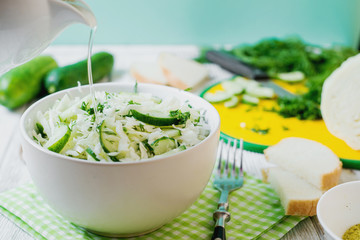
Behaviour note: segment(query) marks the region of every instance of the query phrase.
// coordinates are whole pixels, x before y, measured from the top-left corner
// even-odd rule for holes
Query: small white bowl
[[[341,240],[344,233],[348,229],[354,225],[360,224],[360,181],[354,181],[341,184],[327,191],[320,199],[317,206],[317,216],[327,235],[330,239]]]
[[[144,234],[152,231],[169,222],[189,208],[200,195],[207,184],[212,172],[215,162],[220,130],[220,119],[219,115],[213,106],[203,99],[193,94],[170,87],[148,84],[138,84],[138,91],[150,93],[160,97],[174,96],[184,101],[188,100],[191,105],[205,110],[210,127],[210,135],[197,145],[172,155],[135,162],[106,163],[81,160],[54,153],[36,144],[31,138],[29,133],[34,125],[34,120],[37,112],[46,110],[58,99],[67,94],[71,96],[84,96],[90,92],[88,87],[82,87],[80,93],[78,88],[74,88],[45,97],[34,104],[23,114],[21,121],[21,129],[23,156],[31,176],[39,192],[47,203],[63,217],[73,223],[101,235],[129,237]],[[117,92],[124,91],[132,92],[135,84],[125,83],[94,84],[95,91]]]

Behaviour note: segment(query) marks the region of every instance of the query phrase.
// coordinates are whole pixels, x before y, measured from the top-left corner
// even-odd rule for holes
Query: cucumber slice
[[[242,97],[242,102],[247,104],[254,105],[258,105],[259,103],[259,98],[246,94],[245,93]]]
[[[90,158],[96,161],[100,161],[99,157],[98,159],[95,153],[93,152],[91,148],[88,148],[85,150]]]
[[[176,125],[181,123],[181,120],[176,117],[164,116],[164,114],[156,112],[148,113],[143,113],[139,112],[136,110],[133,109],[129,111],[131,112],[131,113],[134,118],[145,123],[156,126],[167,126]]]
[[[237,96],[233,96],[232,98],[224,103],[224,106],[228,108],[232,108],[236,107],[239,103],[239,98]]]
[[[162,130],[168,137],[172,138],[177,137],[182,135],[180,130],[178,129],[162,129]]]
[[[69,127],[65,124],[60,124],[54,129],[54,133],[53,136],[50,137],[48,142],[43,146],[51,151],[58,153],[62,150],[68,141],[71,135],[71,131]]]
[[[277,74],[276,78],[277,78],[284,81],[293,83],[298,82],[299,82],[305,79],[305,74],[303,72],[299,71],[295,71],[293,72],[281,73]]]
[[[184,145],[182,145],[177,148],[169,151],[163,154],[162,155],[162,156],[166,156],[171,155],[178,152],[185,150],[186,150],[186,146]]]
[[[230,92],[224,91],[218,91],[214,93],[206,92],[203,96],[204,99],[211,103],[220,103],[228,100],[234,95]]]
[[[167,152],[176,148],[177,146],[175,139],[167,137],[164,136],[154,141],[151,145],[151,146],[153,149],[155,155],[159,155]]]
[[[272,88],[262,87],[253,86],[253,87],[246,88],[246,93],[254,97],[261,98],[273,98],[275,97],[275,93],[273,89]]]
[[[115,131],[110,128],[106,121],[107,120],[104,120],[99,127],[99,138],[100,144],[105,153],[117,152],[120,138]],[[114,156],[109,156],[112,161],[118,162],[119,160]]]
[[[221,84],[223,88],[226,92],[231,93],[233,95],[239,95],[243,93],[245,89],[245,85],[242,83],[238,83],[240,82],[232,80],[228,80],[221,83]]]
[[[237,84],[242,86],[246,88],[244,89],[251,87],[260,87],[260,83],[257,81],[249,79],[246,79],[242,77],[237,77],[232,80]]]
[[[177,149],[181,151],[186,150],[186,146],[184,145],[182,145],[177,148]]]

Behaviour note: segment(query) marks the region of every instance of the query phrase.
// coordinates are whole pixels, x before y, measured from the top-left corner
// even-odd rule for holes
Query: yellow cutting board
[[[360,169],[360,151],[353,150],[345,142],[331,134],[327,129],[323,120],[300,120],[296,118],[284,118],[276,113],[268,110],[278,106],[275,100],[261,100],[258,106],[253,106],[241,103],[236,108],[226,108],[223,103],[213,104],[219,113],[221,120],[221,132],[223,138],[230,138],[243,139],[245,143],[244,148],[249,151],[262,152],[267,146],[274,145],[282,139],[288,137],[301,137],[317,141],[327,146],[335,152],[344,163],[344,167]],[[289,84],[278,81],[274,81],[278,84],[290,91],[299,93],[307,90],[302,83],[294,84]],[[221,84],[216,84],[204,90],[201,96],[206,92],[214,92],[222,89]]]

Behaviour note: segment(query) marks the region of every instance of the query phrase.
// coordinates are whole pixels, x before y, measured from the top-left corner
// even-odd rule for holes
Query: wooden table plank
[[[21,160],[20,155],[20,135],[19,131],[16,131],[13,137],[10,142],[9,146],[4,156],[0,170],[0,192],[7,191],[5,190],[11,189],[23,184],[31,182],[31,179],[26,167],[25,163]]]
[[[18,129],[20,116],[21,115],[20,111],[12,112],[8,110],[4,107],[0,105],[0,166],[1,168],[1,161],[4,157],[5,152],[7,148],[11,145],[9,139],[12,139],[16,130],[17,127]]]
[[[20,142],[19,121],[24,108],[19,109],[16,111],[10,111],[0,105],[0,178],[0,192],[16,187],[31,180],[25,165],[19,158]],[[0,240],[30,240],[32,237],[5,217],[0,215]]]
[[[13,223],[7,219],[3,217],[0,217],[0,239],[3,240],[31,240],[33,239],[29,234],[18,227]]]

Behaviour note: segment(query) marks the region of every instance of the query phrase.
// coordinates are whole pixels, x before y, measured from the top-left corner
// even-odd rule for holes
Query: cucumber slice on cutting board
[[[54,134],[50,137],[48,142],[43,146],[51,151],[58,153],[64,148],[69,139],[71,135],[71,129],[65,124],[59,124],[54,130]]]
[[[305,74],[303,72],[299,71],[293,71],[295,72],[278,73],[276,77],[277,78],[280,80],[282,80],[291,83],[299,82],[305,79]]]
[[[246,94],[245,93],[242,97],[242,102],[250,105],[254,105],[254,106],[259,104],[259,98]]]
[[[211,103],[224,103],[225,108],[232,108],[236,107],[239,103],[241,98],[241,102],[252,105],[258,105],[261,98],[262,99],[272,99],[276,97],[275,91],[271,88],[262,86],[260,82],[251,79],[247,79],[239,76],[232,79],[221,82],[221,87],[225,90],[219,90],[215,92],[206,92],[202,94],[203,98]]]
[[[225,102],[224,101],[224,106],[228,108],[232,108],[236,107],[239,103],[239,97],[235,96],[234,95],[231,99]]]
[[[177,146],[175,139],[169,137],[165,137],[165,136],[154,141],[151,145],[156,156],[167,152],[176,148]]]
[[[229,93],[233,95],[238,95],[242,94],[245,90],[245,86],[247,86],[243,83],[235,80],[228,80],[221,83],[221,84],[224,90]]]
[[[225,91],[218,91],[214,93],[206,92],[203,96],[204,99],[211,103],[220,103],[229,100],[233,95],[233,93]]]
[[[246,93],[254,97],[261,98],[273,98],[275,97],[275,93],[273,89],[265,87],[254,86],[246,88]]]

